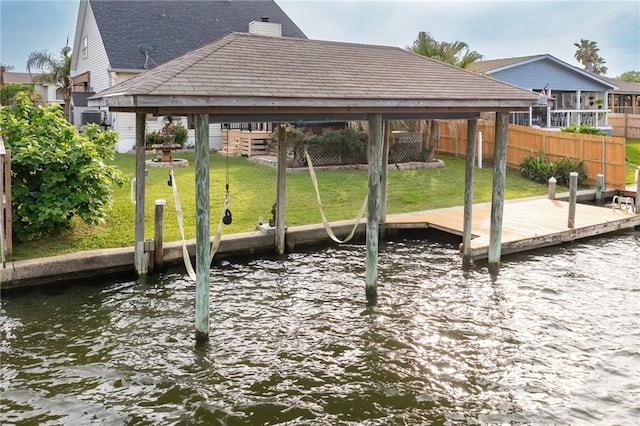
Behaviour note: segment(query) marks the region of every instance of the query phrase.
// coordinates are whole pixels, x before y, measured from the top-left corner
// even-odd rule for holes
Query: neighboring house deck
[[[141,73],[223,37],[232,32],[251,32],[266,35],[306,38],[304,34],[273,0],[250,0],[236,1],[220,0],[200,1],[150,0],[122,1],[100,0],[80,0],[73,50],[72,74],[75,90],[98,93]],[[84,106],[84,98],[76,95],[73,99],[79,102],[75,106],[76,124],[82,124],[81,114],[94,120],[100,115],[100,120],[121,135],[117,150],[123,152],[132,149],[135,144],[135,114],[115,113],[107,109],[97,110]],[[210,126],[210,148],[217,149],[222,148],[220,124]],[[161,118],[150,117],[147,126],[147,133],[161,128]],[[186,126],[187,120],[183,117],[182,121]]]
[[[613,79],[607,79],[570,65],[550,55],[546,54],[530,56],[482,61],[473,64],[468,68],[472,71],[490,76],[497,79],[541,94],[539,105],[530,108],[530,112],[511,113],[510,121],[515,124],[534,126],[552,129],[581,124],[597,127],[606,132],[610,132],[612,128],[608,125],[607,114],[611,112],[609,94],[618,89]]]

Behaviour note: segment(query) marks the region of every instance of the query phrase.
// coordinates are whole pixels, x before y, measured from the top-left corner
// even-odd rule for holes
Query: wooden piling
[[[467,120],[467,141],[465,163],[465,178],[463,232],[463,240],[462,244],[463,252],[463,269],[468,270],[471,265],[471,240],[472,220],[473,198],[474,164],[475,150],[477,127],[477,119]]]
[[[382,157],[383,138],[382,119],[381,114],[370,114],[368,118],[369,126],[369,149],[368,186],[366,245],[366,274],[365,278],[366,294],[368,300],[375,300],[377,296],[377,275],[379,223],[380,211],[380,180]]]
[[[206,341],[209,337],[209,289],[210,279],[209,275],[210,269],[210,234],[209,230],[210,212],[209,206],[210,202],[209,151],[209,114],[195,114],[195,139],[196,205],[196,272],[195,337],[197,341]]]
[[[602,203],[602,195],[604,187],[604,174],[597,174],[596,183],[596,189],[595,198],[597,203]]]
[[[287,158],[287,151],[286,128],[284,125],[280,125],[278,129],[277,171],[276,212],[276,249],[278,254],[281,255],[285,253],[285,200],[286,180]]]
[[[568,228],[575,228],[575,219],[577,196],[577,190],[578,172],[571,172],[570,175],[569,189],[570,191],[569,197],[568,220]]]
[[[154,273],[161,272],[163,265],[163,228],[165,199],[158,199],[155,201],[154,240]]]
[[[134,263],[137,276],[143,276],[148,274],[148,261],[144,249],[144,227],[145,205],[145,134],[146,114],[142,113],[136,113],[136,188],[135,225]]]
[[[386,219],[387,197],[388,168],[388,159],[390,140],[392,136],[391,128],[386,120],[383,124],[383,136],[384,134],[382,156],[381,179],[381,197],[379,223],[385,223]]]
[[[557,180],[552,176],[548,181],[548,198],[552,200],[556,199],[556,190]]]
[[[495,133],[494,169],[490,224],[490,239],[488,255],[488,260],[489,268],[495,270],[499,267],[501,254],[501,244],[504,203],[504,194],[506,171],[506,153],[508,122],[508,112],[496,112]]]

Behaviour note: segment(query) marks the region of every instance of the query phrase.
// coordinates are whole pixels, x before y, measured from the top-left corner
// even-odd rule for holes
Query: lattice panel
[[[393,133],[392,143],[389,150],[389,163],[399,163],[415,161],[419,161],[422,154],[422,133],[411,133],[407,132],[405,133]]]

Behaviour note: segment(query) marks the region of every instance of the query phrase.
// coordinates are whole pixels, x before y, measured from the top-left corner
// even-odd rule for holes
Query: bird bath
[[[171,132],[172,128],[172,117],[168,116],[164,118],[164,126],[162,130],[162,136],[163,144],[153,144],[152,147],[158,155],[158,157],[152,160],[147,160],[145,163],[153,167],[188,167],[188,160],[184,159],[177,159],[172,158],[172,151],[174,151],[181,148],[181,145],[174,143],[175,137]]]

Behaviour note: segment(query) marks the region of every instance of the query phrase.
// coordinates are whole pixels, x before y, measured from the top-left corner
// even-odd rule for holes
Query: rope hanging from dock
[[[316,193],[316,197],[323,224],[327,233],[332,240],[337,243],[340,244],[346,243],[352,239],[359,223],[362,219],[367,206],[367,197],[366,195],[356,217],[354,226],[349,235],[345,239],[341,240],[337,238],[326,217],[323,208],[316,175],[313,166],[311,158],[305,146],[304,152],[309,168],[310,177]]]
[[[172,187],[177,219],[182,240],[182,248],[183,258],[189,277],[194,281],[196,281],[196,274],[191,261],[186,244],[184,229],[183,215],[179,198],[176,179],[173,172],[173,168],[170,168],[170,177],[169,182]],[[223,203],[222,212],[210,249],[209,264],[212,262],[213,258],[219,247],[221,240],[223,223],[227,222],[231,224],[231,215],[228,208],[229,204],[229,186],[227,182],[226,186],[225,199]]]

